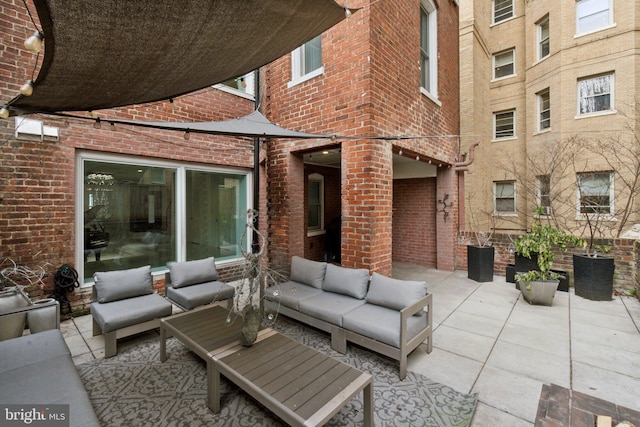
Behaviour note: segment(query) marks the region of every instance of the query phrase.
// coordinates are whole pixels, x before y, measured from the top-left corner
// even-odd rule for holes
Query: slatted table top
[[[225,351],[209,355],[213,358],[214,379],[220,373],[264,405],[290,425],[323,425],[360,391],[364,389],[365,425],[373,425],[372,392],[372,375],[358,370],[272,330],[265,329],[261,333],[258,341],[250,347],[234,346]],[[213,403],[219,405],[219,394]]]

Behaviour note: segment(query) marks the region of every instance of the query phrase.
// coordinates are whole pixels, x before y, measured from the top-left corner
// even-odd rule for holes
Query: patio
[[[394,264],[393,276],[397,278],[426,280],[434,297],[434,350],[429,356],[420,347],[409,357],[409,369],[465,393],[479,393],[479,400],[472,426],[531,426],[535,423],[543,384],[552,384],[594,397],[593,404],[603,403],[599,399],[633,410],[628,412],[636,423],[640,418],[640,403],[637,398],[640,388],[640,301],[629,297],[616,297],[610,302],[596,302],[577,297],[572,293],[557,292],[553,307],[531,306],[522,300],[518,291],[501,276],[494,276],[494,282],[479,283],[468,279],[466,271],[448,272],[406,264]],[[103,338],[91,336],[91,316],[84,316],[62,322],[61,327],[76,364],[104,356]],[[119,351],[136,344],[136,338],[121,341]]]

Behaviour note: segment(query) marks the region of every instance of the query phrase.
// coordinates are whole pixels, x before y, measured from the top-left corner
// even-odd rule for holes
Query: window
[[[511,49],[494,55],[493,57],[494,79],[496,79],[511,76],[515,74],[515,50]]]
[[[227,80],[216,86],[217,88],[229,91],[238,94],[238,91],[242,93],[242,94],[246,94],[248,98],[252,99],[255,95],[255,72],[251,72],[239,77]]]
[[[493,0],[493,22],[497,24],[514,16],[514,11],[513,0]]]
[[[292,81],[290,82],[290,86],[307,80],[323,73],[322,58],[322,35],[319,35],[293,51],[292,56]]]
[[[421,86],[427,93],[437,97],[437,60],[438,56],[437,51],[437,22],[436,9],[431,0],[422,2],[421,11],[421,41],[420,50]]]
[[[515,213],[515,181],[503,181],[499,182],[494,182],[494,209],[495,213]]]
[[[319,231],[324,230],[324,178],[322,175],[314,173],[309,176],[308,181],[308,222],[307,226],[309,231]]]
[[[515,110],[509,110],[511,111],[500,112],[494,114],[494,139],[500,139],[511,138],[515,137]]]
[[[612,16],[612,0],[579,0],[576,4],[576,34],[582,34],[596,31],[612,25],[613,21]]]
[[[613,110],[613,73],[599,76],[586,78],[578,80],[578,115],[587,114]]]
[[[549,18],[547,15],[543,20],[539,22],[537,26],[537,30],[538,60],[546,58],[550,53],[549,30]]]
[[[539,125],[539,132],[550,128],[551,124],[550,107],[550,93],[548,89],[538,94]]]
[[[538,205],[541,210],[541,214],[546,215],[551,215],[550,183],[550,176],[548,175],[537,176],[537,197]]]
[[[609,214],[613,213],[613,174],[609,172],[592,172],[588,173],[582,173],[577,175],[578,187],[579,213],[583,214]]]
[[[80,182],[82,198],[79,203],[78,224],[83,229],[78,232],[78,248],[83,248],[82,276],[85,283],[92,282],[93,272],[125,269],[148,265],[157,270],[165,269],[167,262],[198,259],[213,256],[219,261],[241,258],[239,246],[246,222],[246,213],[249,202],[247,183],[249,175],[243,171],[191,168],[190,165],[92,154],[79,157]]]

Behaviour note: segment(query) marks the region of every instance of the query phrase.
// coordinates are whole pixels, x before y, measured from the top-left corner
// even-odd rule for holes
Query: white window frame
[[[174,211],[176,227],[175,234],[177,261],[185,261],[186,253],[186,228],[185,223],[187,219],[185,209],[187,196],[185,191],[187,170],[193,171],[198,170],[213,173],[231,173],[245,176],[246,188],[246,196],[245,205],[249,208],[253,206],[253,185],[252,172],[242,169],[229,167],[202,166],[184,162],[150,158],[81,151],[76,154],[75,199],[75,263],[80,278],[84,278],[84,252],[83,248],[84,230],[84,178],[85,172],[84,167],[85,161],[93,161],[140,165],[154,167],[171,168],[176,170],[175,195],[175,211]],[[237,258],[223,261],[216,261],[217,265],[237,262]],[[252,244],[253,236],[248,232],[246,243],[249,249]],[[81,283],[81,288],[93,286],[93,282]],[[164,274],[164,271],[154,271],[153,274]]]
[[[576,33],[575,37],[577,37],[589,34],[607,29],[615,26],[613,14],[614,9],[613,6],[613,0],[576,0]],[[595,14],[580,16],[581,7],[585,7],[590,3],[594,3],[607,4],[607,8],[600,11],[601,12],[606,10],[608,14],[608,22],[604,23],[600,26],[586,29],[581,28],[582,21]]]
[[[537,54],[538,62],[550,56],[550,24],[549,15],[546,15],[543,19],[538,22],[537,27]],[[543,55],[543,47],[546,41],[548,51],[546,55]],[[543,34],[543,29],[546,24],[547,30],[547,34],[546,39]]]
[[[324,218],[325,206],[324,187],[324,183],[325,179],[323,175],[317,173],[313,173],[308,176],[308,183],[315,182],[319,183],[319,201],[320,205],[319,220],[320,223],[318,227],[310,227],[307,223],[307,236],[314,236],[322,234],[325,234],[326,230],[325,229]],[[307,206],[308,204],[308,196],[307,198]]]
[[[547,88],[537,94],[538,106],[538,132],[545,132],[550,131],[551,127],[551,107],[550,90]],[[543,127],[543,123],[546,121],[549,123],[547,127]],[[548,104],[548,108],[545,108],[545,97]],[[548,117],[546,118],[542,115],[546,112],[548,113]]]
[[[243,80],[246,85],[245,89],[234,88],[226,84],[221,83],[214,85],[215,88],[224,92],[230,93],[250,100],[255,100],[255,82],[257,73],[253,71],[235,79],[239,85]]]
[[[546,215],[547,216],[552,215],[551,202],[550,193],[550,175],[542,175],[536,177],[537,185],[537,206],[543,209],[542,215]],[[543,180],[547,179],[547,185],[549,188],[547,188],[547,194],[543,194],[543,190],[544,184]],[[543,197],[546,197],[548,200],[548,204],[543,204]]]
[[[292,63],[292,76],[291,80],[288,84],[289,88],[304,82],[321,75],[324,74],[324,67],[323,65],[307,73],[303,73],[303,65],[306,47],[308,42],[293,51],[291,55]],[[322,45],[322,35],[320,35],[321,39],[321,47]]]
[[[509,20],[514,18],[515,16],[515,5],[513,0],[506,0],[511,2],[511,12],[510,16],[507,16],[496,21],[496,0],[492,0],[492,24],[495,25]],[[507,9],[508,7],[507,8],[503,8],[503,9]]]
[[[576,217],[579,219],[584,219],[588,214],[591,218],[595,218],[599,216],[604,216],[605,220],[613,220],[615,210],[614,201],[615,190],[614,185],[614,173],[610,171],[593,171],[591,172],[586,172],[578,173],[576,177]],[[581,190],[580,186],[581,176],[586,176],[605,175],[605,174],[609,176],[609,211],[600,213],[582,213],[582,205]]]
[[[501,141],[515,139],[517,138],[516,127],[516,110],[511,108],[510,110],[506,110],[495,112],[493,114],[493,141]],[[513,135],[505,136],[497,136],[497,124],[498,116],[504,114],[508,114],[506,113],[511,113],[513,118],[512,123],[512,131]]]
[[[577,79],[577,84],[576,91],[577,97],[577,117],[581,117],[599,115],[615,113],[615,74],[611,72],[609,73],[600,74]],[[609,79],[608,85],[609,89],[608,93],[609,97],[609,108],[595,111],[582,112],[583,96],[583,92],[589,90],[581,84],[585,82],[602,78],[603,77],[608,77]],[[594,98],[606,94],[606,92],[595,94],[585,94],[585,98]]]
[[[516,55],[515,48],[511,48],[497,53],[492,56],[493,74],[493,81],[509,78],[516,76]],[[496,64],[498,57],[506,56],[507,54],[511,54],[511,60],[510,64],[512,65],[512,73],[497,77],[496,72],[498,65]],[[502,66],[509,64],[510,63],[506,63]]]
[[[421,78],[420,89],[421,93],[431,99],[439,105],[441,105],[438,99],[438,43],[437,34],[438,30],[437,23],[437,8],[432,0],[421,0],[421,21],[422,19],[422,13],[426,14],[428,21],[428,28],[427,41],[428,45],[426,53],[420,45],[421,57],[420,61],[421,73]],[[422,82],[424,71],[422,69],[424,62],[423,58],[425,54],[428,59],[429,66],[427,87],[423,86]],[[422,33],[421,38],[422,41]]]
[[[516,215],[517,203],[516,180],[504,180],[502,181],[493,181],[493,197],[494,215]],[[503,185],[506,184],[513,184],[513,211],[499,211],[497,208],[497,204],[498,199],[508,199],[508,197],[498,197],[498,185]]]

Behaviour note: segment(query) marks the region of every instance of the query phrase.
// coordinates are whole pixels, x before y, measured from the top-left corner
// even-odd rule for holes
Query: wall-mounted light
[[[36,30],[33,35],[32,35],[25,40],[24,45],[27,50],[33,53],[40,53],[42,46],[42,41],[44,36],[41,32]]]
[[[4,119],[8,118],[10,114],[9,110],[6,106],[2,106],[4,107],[0,108],[0,118]]]
[[[25,84],[23,84],[19,90],[19,93],[24,96],[28,96],[32,95],[33,91],[33,84],[32,80],[28,80]]]

